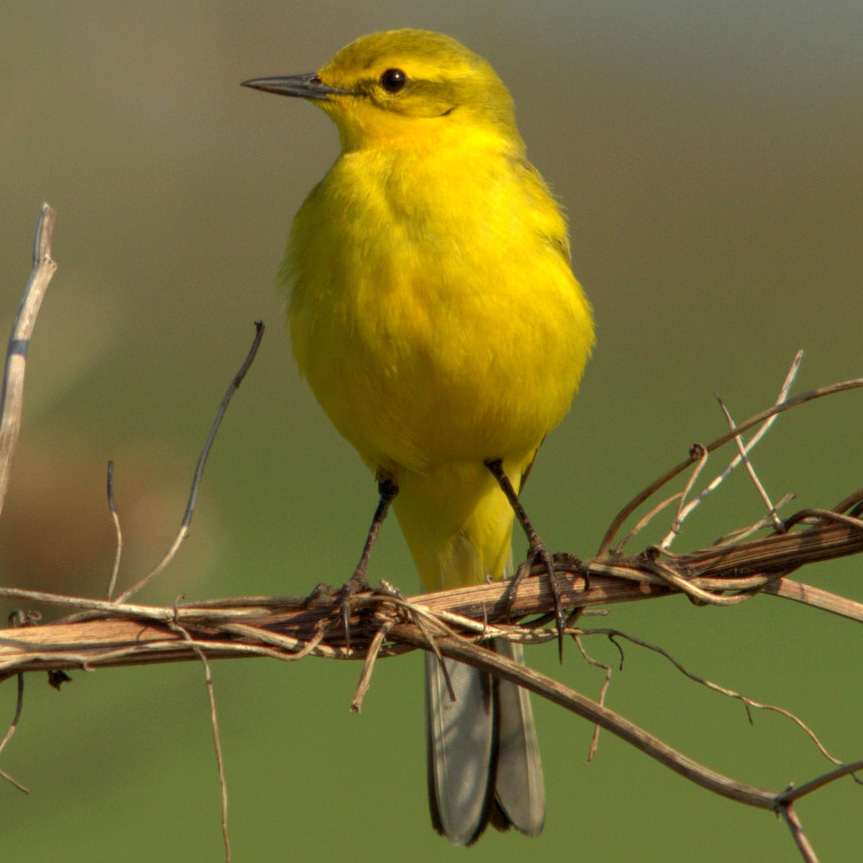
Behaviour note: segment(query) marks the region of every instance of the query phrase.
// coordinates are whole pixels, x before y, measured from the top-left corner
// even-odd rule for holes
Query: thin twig
[[[801,823],[791,803],[780,807],[780,811],[782,816],[789,828],[805,863],[819,863],[819,859],[814,849],[804,831]]]
[[[51,248],[56,212],[45,202],[40,209],[34,242],[32,270],[12,330],[8,344],[2,390],[0,394],[0,512],[3,507],[8,489],[14,453],[20,429],[23,406],[23,392],[27,350],[41,305],[50,282],[57,268],[57,263],[51,258]]]
[[[780,803],[792,802],[819,789],[824,786],[846,776],[854,774],[863,770],[863,760],[851,763],[843,764],[835,769],[799,786],[791,786],[779,795]]]
[[[438,638],[438,647],[443,655],[482,669],[522,687],[604,728],[691,781],[721,795],[758,808],[775,809],[775,795],[771,792],[741,783],[708,768],[669,746],[619,714],[532,668],[516,663],[492,651],[459,638],[447,637]],[[407,623],[394,627],[393,634],[426,650],[430,646],[419,629]]]
[[[737,455],[729,463],[724,470],[709,483],[679,514],[676,525],[678,531],[688,516],[703,503],[705,498],[720,486],[740,464],[742,455]],[[800,363],[803,358],[803,351],[797,351],[777,395],[775,405],[784,402],[800,367]],[[775,414],[764,422],[743,450],[743,457],[754,449],[771,428],[776,420]]]
[[[685,492],[677,492],[659,503],[655,506],[637,522],[635,526],[618,542],[613,551],[616,554],[621,554],[626,545],[652,521],[659,513],[663,511],[674,502],[682,500],[685,496]],[[676,519],[679,519],[679,507],[678,512]]]
[[[815,519],[826,521],[833,521],[851,526],[851,527],[863,530],[863,519],[843,513],[819,508],[808,508],[798,512],[791,516],[786,524],[786,528],[805,520],[809,521]]]
[[[0,745],[0,755],[17,729],[23,707],[24,687],[24,674],[17,674],[17,696],[15,713],[8,729]],[[30,793],[29,789],[18,781],[4,770],[0,769],[0,777],[11,784],[16,788],[26,794]]]
[[[170,564],[189,531],[205,466],[214,440],[233,395],[237,391],[256,356],[264,331],[264,324],[259,321],[255,323],[256,333],[251,346],[243,363],[231,382],[219,407],[204,446],[198,460],[186,509],[178,532],[173,542],[157,566],[117,598],[117,602],[124,602],[140,590],[163,571]]]
[[[113,481],[114,463],[111,459],[108,463],[107,474],[107,499],[110,513],[115,532],[115,555],[105,599],[111,601],[115,587],[123,550],[123,537],[121,527],[114,500]]]
[[[751,598],[755,594],[743,592],[732,594],[717,594],[704,589],[692,581],[686,579],[665,562],[647,557],[645,561],[645,566],[671,586],[686,594],[691,599],[699,604],[720,605],[730,606],[738,604]]]
[[[863,388],[863,378],[857,378],[825,386],[792,398],[752,416],[734,430],[721,435],[705,447],[708,452],[712,452],[732,440],[735,435],[744,432],[776,415],[815,400],[836,394]],[[691,453],[688,457],[667,471],[643,489],[617,513],[607,530],[599,547],[598,556],[604,556],[611,548],[616,534],[628,517],[646,500],[698,460],[699,455]]]
[[[756,701],[735,691],[719,685],[703,677],[692,672],[664,648],[630,635],[620,630],[609,628],[593,628],[581,631],[581,635],[604,635],[616,643],[615,639],[620,638],[658,654],[666,659],[683,675],[693,681],[717,693],[741,702],[746,710],[750,723],[753,723],[752,709],[775,712],[790,720],[800,728],[811,740],[823,757],[837,765],[842,765],[841,760],[835,757],[828,751],[811,728],[792,712],[780,707]]]
[[[686,502],[692,488],[706,465],[710,452],[700,444],[696,444],[691,448],[690,456],[697,460],[696,465],[684,488],[679,500],[676,515],[669,532],[659,545],[662,550],[669,548],[674,537],[678,535],[683,522],[689,512],[698,504],[696,502],[687,507]]]
[[[785,526],[776,513],[776,508],[773,504],[767,492],[755,471],[748,454],[751,447],[745,444],[741,436],[735,434],[734,441],[738,450],[740,460],[744,465],[750,478],[767,509],[767,516],[772,520],[774,528],[777,532],[784,532]],[[721,408],[731,429],[735,430],[736,426],[728,408],[722,400],[718,399]]]
[[[205,678],[210,711],[211,727],[221,793],[221,824],[225,857],[225,863],[231,863],[231,847],[228,823],[228,792],[223,754],[221,745],[215,696],[211,667],[204,651],[197,645],[189,632],[183,627],[175,623],[171,626],[184,637],[189,643],[205,669]]]
[[[604,681],[600,691],[600,695],[598,701],[599,705],[604,705],[608,690],[610,686],[612,670],[611,666],[603,663],[591,656],[586,650],[580,638],[581,632],[573,632],[573,639],[576,643],[583,658],[590,665],[604,670]],[[595,724],[588,751],[587,762],[592,762],[597,752],[600,732],[600,726]]]
[[[228,633],[240,635],[278,648],[282,651],[288,651],[281,656],[287,660],[297,660],[302,659],[309,655],[327,655],[317,651],[325,636],[326,632],[326,625],[319,626],[314,636],[308,642],[282,634],[273,632],[264,628],[240,623],[226,623],[219,627]],[[347,658],[347,650],[343,648],[330,648],[334,655],[345,654],[342,658]]]
[[[714,548],[726,545],[737,544],[746,539],[753,534],[764,528],[773,522],[771,514],[767,514],[751,525],[747,527],[738,529],[731,531],[712,544]],[[778,512],[784,507],[796,496],[792,493],[788,493],[779,500],[774,509],[772,515]]]
[[[863,604],[813,586],[784,577],[762,588],[762,593],[775,595],[839,615],[847,619],[863,622]]]
[[[382,625],[373,638],[365,660],[356,692],[350,706],[351,713],[360,713],[364,698],[369,688],[375,663],[383,645],[384,641],[395,623],[395,620],[389,620]]]

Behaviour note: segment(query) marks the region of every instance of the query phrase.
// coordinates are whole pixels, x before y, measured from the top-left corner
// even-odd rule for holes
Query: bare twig
[[[197,496],[210,450],[232,397],[241,384],[257,353],[264,331],[264,324],[259,321],[255,323],[256,333],[251,346],[243,363],[231,382],[218,409],[206,441],[198,460],[186,509],[178,532],[173,542],[157,566],[117,598],[118,603],[124,602],[136,593],[157,576],[168,566],[188,534],[197,500]]]
[[[358,686],[350,707],[351,712],[356,713],[361,712],[362,704],[371,682],[371,678],[375,663],[385,640],[396,621],[391,620],[385,622],[373,637],[369,650],[366,657]]]
[[[604,728],[686,778],[718,794],[760,808],[775,809],[775,794],[739,782],[703,766],[666,744],[617,713],[534,669],[514,662],[492,651],[456,637],[446,636],[438,639],[438,646],[443,655],[480,668],[525,688]],[[429,647],[421,630],[408,624],[396,626],[398,637],[423,648]]]
[[[857,378],[825,386],[784,401],[751,417],[732,431],[727,432],[705,446],[706,452],[712,452],[732,440],[735,435],[740,434],[774,416],[817,399],[836,394],[863,388],[863,378]],[[599,548],[598,556],[604,556],[612,546],[615,536],[625,521],[638,507],[669,482],[700,459],[700,454],[691,452],[688,457],[648,485],[618,512],[605,534]]]
[[[8,345],[0,404],[0,506],[2,510],[9,484],[12,462],[20,428],[23,405],[23,391],[27,351],[38,314],[46,292],[57,266],[51,255],[51,246],[56,215],[55,211],[45,202],[40,210],[34,242],[32,271],[13,327]]]
[[[833,756],[825,747],[811,728],[792,712],[780,707],[756,701],[735,691],[719,685],[687,669],[684,665],[665,649],[616,629],[608,628],[594,628],[587,630],[582,630],[580,635],[604,635],[617,644],[616,639],[620,638],[658,654],[666,659],[682,674],[691,680],[717,693],[741,702],[746,710],[750,723],[753,723],[752,709],[778,713],[796,724],[812,741],[821,754],[828,760],[837,765],[842,765],[841,760]]]
[[[574,570],[561,564],[556,576],[565,608],[572,609],[667,595],[672,589],[668,575],[672,572],[700,590],[715,593],[761,590],[832,611],[855,620],[863,619],[863,607],[853,601],[784,579],[769,587],[777,576],[806,564],[863,551],[863,522],[840,512],[827,519],[827,511],[806,510],[820,517],[815,525],[802,528],[794,516],[789,517],[790,531],[729,546],[711,547],[665,558],[660,568],[652,555],[589,560]],[[136,636],[141,626],[156,628],[173,620],[173,609],[64,596],[15,588],[0,588],[0,596],[31,602],[42,602],[99,613],[102,619],[0,632],[0,672],[64,667],[59,655],[73,645],[87,650],[89,666],[107,663],[103,655],[131,645],[143,648]],[[197,622],[214,629],[225,623],[280,630],[268,636],[280,643],[271,646],[296,653],[314,641],[314,655],[344,658],[348,655],[335,631],[322,638],[317,626],[333,611],[331,599],[306,609],[304,598],[251,598],[180,606],[176,614],[183,625]],[[423,595],[410,601],[414,614],[446,613],[437,626],[458,627],[460,619],[473,618],[473,632],[491,634],[505,621],[507,585],[500,582]],[[546,578],[526,579],[512,608],[513,620],[552,611],[552,596]],[[126,654],[116,664],[159,661],[159,650],[152,644],[138,655]],[[361,659],[369,638],[358,625],[353,627],[354,655]],[[853,509],[863,498],[863,491],[843,502],[845,509]],[[161,649],[174,660],[178,650],[163,641]],[[389,593],[385,598],[392,608],[403,601]],[[362,594],[356,598],[372,609],[374,599]],[[590,586],[585,590],[584,573],[590,574]],[[223,630],[228,639],[242,634]],[[254,630],[244,634],[256,638]]]
[[[683,522],[689,513],[695,508],[702,498],[698,498],[688,506],[687,499],[697,479],[705,467],[709,456],[709,451],[700,444],[695,443],[690,451],[690,455],[695,461],[695,467],[686,483],[685,487],[679,498],[675,519],[668,534],[658,546],[664,550],[670,547],[672,541],[679,533]]]
[[[211,666],[203,650],[197,645],[189,632],[183,627],[175,623],[171,625],[191,646],[204,668],[206,685],[210,711],[211,727],[221,793],[221,824],[225,857],[225,863],[231,863],[231,846],[228,825],[228,792],[223,755],[221,744]]]
[[[0,755],[17,729],[22,711],[23,707],[24,687],[24,674],[17,674],[17,693],[16,706],[13,718],[7,731],[0,743]],[[28,788],[19,782],[4,770],[0,769],[0,777],[11,784],[16,788],[26,794],[30,793]]]
[[[740,460],[744,465],[750,478],[766,507],[768,517],[772,520],[775,530],[781,532],[785,531],[785,526],[776,514],[776,510],[766,490],[757,475],[752,464],[748,454],[750,447],[744,444],[741,436],[735,434],[734,441],[738,450]],[[719,404],[732,431],[737,427],[725,403],[719,398]]]
[[[671,533],[661,545],[664,549],[670,545],[670,541],[679,530],[684,520],[703,502],[705,498],[719,487],[724,481],[739,465],[746,456],[760,441],[770,429],[779,414],[774,414],[764,422],[753,437],[739,454],[727,465],[725,469],[710,482],[679,514]],[[781,404],[787,397],[791,386],[798,372],[803,355],[803,351],[798,351],[794,358],[781,387],[775,404]],[[736,435],[734,440],[740,440]]]
[[[647,557],[645,561],[646,566],[670,586],[686,594],[692,600],[698,604],[725,605],[736,605],[751,598],[754,594],[750,592],[742,592],[730,594],[714,593],[685,578],[666,562]]]
[[[679,503],[685,498],[686,490],[674,494],[657,504],[641,518],[629,532],[616,545],[612,551],[616,554],[622,554],[626,545],[639,533],[661,512],[677,500],[678,508],[675,519],[675,523],[679,522],[680,508]],[[666,537],[661,546],[665,547],[669,544],[670,540]]]
[[[761,592],[793,600],[812,607],[827,611],[852,620],[863,622],[863,604],[810,585],[794,581],[788,578],[783,578],[765,586]]]
[[[601,662],[590,655],[586,650],[581,640],[581,632],[573,632],[573,638],[583,658],[590,665],[604,670],[604,681],[600,691],[598,703],[604,705],[608,690],[610,686],[612,671],[611,666]],[[600,732],[600,726],[595,724],[588,751],[587,761],[592,762],[597,752]]]
[[[794,498],[794,493],[787,493],[778,502],[771,512],[762,517],[750,526],[731,531],[715,542],[713,546],[736,544],[762,529],[768,526],[774,522],[773,516]]]
[[[791,786],[779,795],[781,803],[790,803],[825,786],[839,779],[863,770],[863,760],[842,765],[827,773],[799,786]]]
[[[107,471],[107,497],[109,510],[114,528],[116,541],[115,556],[106,593],[106,600],[111,601],[113,594],[122,556],[123,544],[123,537],[121,527],[114,500],[113,485],[114,462],[109,460]]]
[[[819,863],[819,859],[814,849],[804,831],[801,823],[791,803],[780,806],[780,811],[782,816],[789,828],[805,863]]]
[[[264,656],[286,659],[302,654],[346,658],[393,655],[411,644],[472,664],[524,686],[617,735],[694,782],[723,795],[759,807],[781,812],[786,805],[774,793],[740,783],[691,760],[604,706],[605,684],[599,703],[515,663],[509,663],[472,641],[515,631],[500,624],[508,618],[507,585],[498,582],[404,600],[392,587],[377,595],[361,594],[353,598],[358,620],[352,624],[352,650],[338,643],[342,627],[325,627],[333,612],[333,599],[307,607],[304,598],[249,598],[245,608],[238,599],[166,609],[57,596],[17,589],[0,589],[1,594],[98,610],[104,619],[0,632],[0,675],[38,668],[80,668],[203,657]],[[807,509],[799,518],[791,517],[789,532],[722,548],[711,548],[657,562],[654,555],[564,564],[557,575],[562,603],[568,608],[668,594],[678,578],[687,579],[701,591],[754,590],[769,584],[774,570],[786,571],[816,559],[863,551],[863,522],[854,515]],[[551,612],[554,600],[546,579],[527,579],[511,611],[514,619]],[[840,508],[858,513],[863,493],[847,497]],[[555,638],[554,632],[523,629],[524,640]],[[463,627],[473,635],[469,640],[456,634],[465,617],[474,619]],[[812,604],[839,612],[820,595]],[[372,667],[370,662],[360,683],[367,687]],[[791,590],[797,600],[807,601],[801,590]],[[796,827],[795,841],[803,842],[806,836]],[[584,572],[592,574],[586,590]],[[802,529],[806,519],[815,523]]]

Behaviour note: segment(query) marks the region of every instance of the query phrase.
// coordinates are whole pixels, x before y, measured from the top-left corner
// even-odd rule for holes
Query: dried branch
[[[338,600],[321,596],[309,605],[304,597],[252,597],[187,604],[166,608],[89,600],[0,587],[0,595],[88,610],[99,618],[0,631],[0,678],[37,669],[68,669],[257,655],[292,661],[308,655],[366,660],[353,708],[359,709],[376,659],[419,647],[471,664],[522,685],[616,735],[697,784],[735,800],[783,814],[805,859],[813,859],[788,797],[734,780],[693,761],[605,706],[527,667],[514,664],[481,646],[486,639],[508,637],[531,643],[555,637],[554,631],[538,629],[532,618],[548,619],[555,606],[547,575],[525,580],[509,608],[507,583],[493,583],[404,599],[389,586],[377,593],[352,596],[351,645],[346,647],[343,627],[338,623]],[[788,519],[786,533],[673,556],[656,552],[635,556],[614,555],[582,562],[558,555],[554,571],[565,610],[668,595],[677,591],[667,572],[711,596],[747,597],[759,592],[789,598],[863,622],[863,605],[790,580],[782,575],[803,565],[863,551],[862,490],[844,499],[835,510],[804,510]],[[802,787],[814,788],[840,773],[832,772]],[[762,706],[731,691],[711,685],[753,706]]]
[[[746,445],[741,447],[739,443],[740,439],[738,435],[733,436],[738,445],[739,453],[720,474],[715,477],[698,495],[684,507],[682,505],[669,533],[660,545],[663,548],[667,548],[673,539],[679,532],[685,518],[700,505],[709,494],[713,493],[738,466],[743,461],[748,461],[748,455],[772,427],[779,414],[774,414],[764,421],[756,433]],[[776,402],[777,406],[787,399],[790,388],[799,370],[803,355],[803,351],[798,351],[794,358],[781,387]],[[721,399],[718,400],[734,431],[734,426]],[[687,487],[687,492],[696,475],[694,474]],[[704,450],[704,459],[710,450]]]
[[[116,538],[115,556],[105,597],[108,602],[112,599],[122,557],[123,547],[123,536],[121,526],[115,505],[113,485],[114,462],[109,460],[107,470],[107,500]]]
[[[751,417],[734,429],[722,435],[702,448],[709,453],[726,444],[736,436],[782,412],[792,409],[817,399],[843,392],[863,388],[863,377],[825,386],[784,401]],[[659,490],[701,458],[701,453],[693,448],[686,459],[677,464],[646,487],[619,511],[607,530],[600,545],[598,555],[606,554],[612,546],[616,534],[632,513]]]
[[[334,599],[321,596],[308,606],[306,597],[256,597],[183,604],[170,608],[79,598],[13,588],[0,588],[0,597],[88,611],[86,620],[0,631],[0,677],[32,670],[54,670],[186,660],[197,656],[170,627],[176,622],[189,630],[209,658],[242,655],[266,655],[287,659],[310,655],[332,658],[365,658],[380,628],[380,611],[409,607],[413,621],[425,620],[424,628],[474,637],[517,637],[528,642],[535,634],[535,623],[517,627],[508,624],[551,613],[554,599],[546,576],[524,580],[507,615],[509,586],[505,583],[484,584],[402,600],[389,589],[379,595],[359,594],[354,599],[350,650],[345,646],[343,630],[330,625]],[[863,604],[790,579],[786,575],[801,566],[863,551],[863,521],[857,516],[863,507],[863,490],[844,499],[835,510],[804,510],[788,519],[786,533],[661,558],[649,553],[636,556],[614,555],[582,562],[559,555],[555,575],[564,609],[568,610],[670,595],[677,589],[669,583],[668,572],[710,596],[750,596],[758,592],[786,598],[863,622]],[[382,657],[405,651],[398,640],[398,627],[393,627],[379,649]]]
[[[21,671],[148,663],[192,658],[169,627],[174,620],[196,632],[209,657],[236,655],[238,649],[265,648],[288,654],[304,652],[322,657],[364,659],[380,625],[376,616],[381,606],[394,608],[400,601],[390,592],[354,596],[350,651],[344,646],[344,634],[330,624],[335,600],[321,596],[308,606],[306,597],[253,597],[185,603],[168,608],[72,597],[14,588],[0,588],[0,597],[89,611],[88,620],[0,631],[0,675]],[[789,579],[782,575],[804,565],[863,552],[863,520],[834,511],[817,511],[814,525],[792,516],[789,531],[741,543],[664,557],[663,565],[703,591],[718,595],[762,593],[791,599],[863,622],[863,604]],[[657,573],[654,556],[647,554],[636,556],[612,556],[580,562],[557,558],[556,575],[563,607],[568,610],[671,595],[676,590]],[[417,596],[403,601],[428,620],[438,620],[441,629],[488,638],[506,636],[508,584],[500,582]],[[511,606],[511,621],[519,621],[553,611],[553,598],[546,576],[524,580]],[[863,506],[862,490],[841,503],[847,511]],[[397,652],[389,644],[397,635],[395,628],[381,655]],[[530,641],[531,624],[519,628]]]
[[[183,627],[175,624],[173,628],[190,644],[205,670],[205,679],[210,711],[211,728],[221,793],[221,824],[225,857],[225,863],[231,863],[232,856],[228,822],[228,807],[229,797],[220,735],[211,666],[203,650],[197,645],[188,631]]]
[[[34,242],[32,271],[13,327],[8,345],[2,391],[0,395],[0,478],[0,512],[4,504],[11,474],[12,462],[20,428],[23,405],[23,391],[27,351],[37,316],[46,292],[57,266],[51,255],[51,246],[56,215],[55,211],[46,203],[41,208]]]
[[[2,741],[0,741],[0,754],[1,754],[17,729],[20,719],[23,707],[24,685],[24,674],[18,674],[17,679],[18,683],[17,690],[16,706],[13,718]],[[26,794],[30,793],[28,788],[19,782],[4,770],[0,769],[0,777],[11,784],[16,788]]]
[[[801,823],[791,803],[781,806],[780,811],[791,832],[797,846],[805,863],[818,863],[818,858],[814,848],[805,833]]]
[[[616,629],[608,628],[593,628],[581,631],[576,635],[582,653],[590,664],[606,669],[606,679],[603,690],[607,689],[611,668],[590,658],[581,647],[580,638],[586,636],[600,635],[605,636],[623,653],[616,639],[622,639],[653,652],[665,658],[682,674],[689,679],[717,693],[739,701],[744,705],[750,724],[754,723],[752,711],[759,710],[778,713],[791,721],[806,734],[823,756],[836,765],[841,765],[842,761],[831,754],[810,727],[792,712],[778,706],[759,702],[740,693],[715,683],[691,671],[664,648]],[[599,703],[603,703],[602,696]]]

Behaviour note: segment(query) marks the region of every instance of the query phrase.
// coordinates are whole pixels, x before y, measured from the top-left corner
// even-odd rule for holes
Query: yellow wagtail
[[[257,79],[245,85],[269,92],[306,99],[321,108],[338,126],[342,153],[296,214],[280,276],[289,293],[289,322],[296,361],[328,416],[377,476],[381,498],[353,586],[363,582],[368,553],[391,500],[426,591],[476,584],[510,575],[513,509],[504,491],[517,492],[545,436],[567,413],[593,343],[592,310],[570,268],[566,222],[539,174],[527,160],[509,92],[486,61],[447,36],[420,30],[397,30],[364,36],[346,47],[316,73]],[[545,811],[542,771],[530,703],[526,691],[452,660],[443,662],[457,699],[451,701],[444,672],[431,653],[426,654],[426,700],[430,799],[434,826],[455,844],[472,843],[488,823],[534,835],[542,830]],[[496,650],[521,660],[521,646],[499,640]],[[531,551],[548,553],[532,536]]]

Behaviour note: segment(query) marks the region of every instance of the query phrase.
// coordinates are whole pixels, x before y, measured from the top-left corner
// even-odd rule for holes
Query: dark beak
[[[242,86],[280,95],[321,100],[326,100],[332,95],[345,95],[347,91],[331,87],[323,83],[316,73],[305,73],[307,74],[258,78],[242,82]]]

